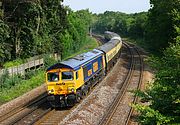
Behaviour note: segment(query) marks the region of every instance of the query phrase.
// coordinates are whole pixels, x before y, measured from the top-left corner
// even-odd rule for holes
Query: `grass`
[[[38,86],[42,85],[44,83],[45,79],[45,72],[41,70],[38,71],[37,71],[32,75],[31,76],[31,72],[27,74],[28,76],[29,78],[30,75],[30,78],[27,79],[29,80],[24,80],[20,78],[17,78],[15,82],[12,82],[12,78],[9,78],[6,82],[7,85],[3,85],[3,88],[1,85],[0,92],[0,104],[2,104],[11,100],[22,95],[27,92]],[[98,45],[98,44],[95,40],[95,39],[88,37],[87,40],[77,52],[65,57],[63,60],[74,56],[91,50],[97,47]],[[9,62],[9,65],[7,62],[7,66],[10,66],[11,62]],[[16,64],[15,62],[13,65],[13,67],[15,63]]]
[[[45,75],[44,76],[44,71],[40,70],[36,72],[35,75],[30,78],[31,79],[25,80],[19,80],[19,83],[16,83],[14,86],[2,88],[0,90],[1,90],[0,93],[0,102],[1,104],[9,101],[23,94],[28,91],[29,91],[38,86],[43,84],[44,83],[44,79]]]

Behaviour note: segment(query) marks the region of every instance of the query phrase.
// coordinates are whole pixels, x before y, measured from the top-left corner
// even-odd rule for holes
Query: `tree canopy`
[[[32,1],[16,0],[12,1],[8,0],[3,2],[3,7],[1,8],[0,31],[0,52],[1,64],[6,61],[13,60],[19,58],[27,58],[36,55],[44,54],[49,53],[58,53],[64,56],[71,52],[77,51],[83,42],[86,41],[86,37],[88,32],[89,27],[91,24],[91,13],[87,10],[82,10],[77,12],[73,12],[70,8],[62,6],[62,0],[38,0]]]
[[[94,24],[93,27],[93,31],[99,33],[103,34],[105,30],[106,32],[107,30],[112,31],[117,33],[121,35],[119,36],[125,37],[140,38],[144,38],[145,34],[145,29],[147,18],[147,12],[144,12],[132,14],[127,14],[119,12],[106,11],[105,13],[97,15],[97,20]]]
[[[150,105],[148,106],[136,105],[135,107],[141,112],[140,119],[141,124],[147,125],[152,124],[159,124],[157,125],[166,124],[180,124],[180,86],[180,78],[179,80],[180,72],[180,16],[180,1],[178,0],[171,1],[169,0],[160,1],[156,0],[151,0],[152,7],[149,12],[148,19],[147,37],[150,39],[148,44],[151,43],[153,48],[157,51],[162,51],[162,47],[167,47],[163,52],[163,56],[154,58],[151,58],[150,63],[157,71],[154,82],[150,84],[149,88],[144,92],[141,97],[148,101]]]

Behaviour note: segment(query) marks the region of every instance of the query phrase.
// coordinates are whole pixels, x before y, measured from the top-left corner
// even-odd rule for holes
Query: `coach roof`
[[[98,49],[103,51],[107,53],[108,52],[111,50],[116,46],[117,46],[117,44],[121,42],[122,41],[120,41],[117,39],[111,39],[110,41],[103,45],[97,48]]]

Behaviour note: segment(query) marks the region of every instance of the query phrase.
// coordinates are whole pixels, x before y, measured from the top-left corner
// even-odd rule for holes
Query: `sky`
[[[149,0],[64,0],[63,4],[69,6],[72,10],[77,11],[75,10],[88,9],[92,12],[95,13],[102,13],[106,11],[117,11],[126,13],[130,14],[131,13],[136,13],[144,11],[149,11],[147,10],[151,7],[150,6]]]

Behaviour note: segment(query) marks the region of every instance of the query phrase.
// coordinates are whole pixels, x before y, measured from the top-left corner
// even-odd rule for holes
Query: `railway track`
[[[40,114],[43,112],[47,112],[48,109],[49,111],[50,105],[49,106],[46,100],[47,94],[44,93],[44,94],[37,98],[33,101],[30,103],[14,109],[0,117],[0,125],[2,124],[3,125],[20,124],[31,124],[31,122],[33,122],[35,115],[36,117],[38,113],[36,112],[40,112],[40,109],[42,109],[42,112]]]
[[[92,34],[92,38],[93,36],[97,41],[99,45],[102,45],[106,43],[107,42],[108,42],[104,37],[100,35]]]
[[[138,82],[136,84],[136,89],[140,89],[141,83],[142,83],[143,73],[143,58],[142,58],[140,53],[137,48],[131,45],[124,43],[124,44],[129,50],[131,57],[131,62],[129,67],[129,71],[127,76],[125,80],[124,79],[124,83],[120,88],[119,92],[116,97],[112,104],[107,112],[101,120],[99,124],[100,125],[118,124],[123,125],[121,124],[128,125],[129,125],[129,123],[131,116],[133,112],[133,111],[132,107],[129,107],[129,109],[127,109],[127,105],[122,106],[124,96],[126,95],[128,88],[130,85],[134,75],[137,76],[137,74],[133,73],[136,71],[134,70],[138,70],[138,69],[135,69],[136,65],[136,64],[138,61],[139,60],[139,76]],[[122,116],[127,118],[121,118],[125,120],[124,121],[119,118],[118,119],[122,123],[118,123],[117,119],[117,113],[119,110],[120,105],[121,105],[121,109],[120,110],[123,109],[123,108],[129,111],[127,112],[129,113],[122,114],[125,116]],[[137,97],[133,97],[131,103],[135,103],[137,101]],[[118,117],[120,117],[119,115]]]
[[[41,116],[43,117],[39,117],[39,119],[34,121],[34,125],[46,125],[44,124],[56,125],[62,121],[63,119],[64,118],[78,106],[78,103],[72,107],[62,108],[64,109],[60,108],[53,109],[47,113],[43,115]],[[89,94],[85,96],[84,99],[88,97],[88,95],[90,95],[95,88],[95,86],[93,86],[93,88],[87,93]],[[96,85],[104,78],[100,79],[97,81],[96,81],[95,85]]]
[[[143,58],[141,57],[141,53],[137,50],[139,49],[135,47],[135,49],[138,55],[139,55],[140,61],[140,72],[139,79],[137,87],[138,90],[142,89],[141,88],[143,77],[144,66],[143,63]],[[131,121],[130,123],[130,119],[134,111],[134,110],[131,106],[130,109],[128,116],[126,120],[125,125],[130,125]],[[138,99],[138,98],[136,95],[133,99],[132,103],[134,104],[137,103]]]
[[[38,120],[39,121],[34,122],[34,125],[43,125],[48,124],[53,125],[57,125],[66,115],[70,113],[73,108],[76,108],[74,107],[72,108],[58,109],[54,109],[49,112],[43,116],[43,117]]]
[[[47,94],[43,94],[43,95],[39,97],[33,101],[29,104],[24,105],[14,109],[0,117],[0,125],[2,124],[3,125],[15,124],[16,125],[27,125],[38,124],[51,123],[53,124],[58,123],[59,119],[59,118],[63,118],[63,116],[64,116],[70,112],[70,109],[51,109],[51,107],[47,101],[46,100]],[[98,40],[99,45],[104,44],[105,41],[104,38],[101,37],[96,35],[92,35]],[[49,120],[47,119],[50,118]],[[97,82],[99,82],[98,80]]]
[[[50,107],[44,98],[46,98],[46,96],[45,96],[36,100],[30,104],[26,106],[19,108],[8,113],[4,116],[0,118],[0,125],[2,124],[4,125],[8,124],[25,125],[29,125],[33,124],[37,125],[48,124],[56,124],[60,123],[60,121],[74,109],[75,109],[77,105],[72,108],[62,109],[51,109]],[[131,56],[131,61],[129,69],[130,69],[126,78],[123,85],[120,88],[119,86],[120,90],[116,98],[113,103],[110,107],[108,111],[99,124],[101,125],[104,124],[110,124],[112,118],[115,113],[117,108],[122,100],[124,95],[126,94],[126,92],[134,73],[135,67],[137,61],[137,57],[135,57],[135,55],[139,55],[140,64],[139,65],[141,66],[139,70],[140,70],[140,76],[138,82],[138,87],[136,88],[139,88],[142,81],[142,74],[143,68],[142,64],[143,64],[142,60],[143,60],[140,56],[138,49],[132,46],[130,46],[127,44],[125,44],[126,48],[129,48],[129,52]],[[126,119],[125,124],[128,125],[132,112],[133,114],[133,110],[134,109],[130,108]],[[98,39],[103,45],[104,41],[104,40],[99,38],[95,38]],[[137,101],[137,97],[135,97],[132,102],[136,102]],[[93,91],[92,89],[91,92]]]

